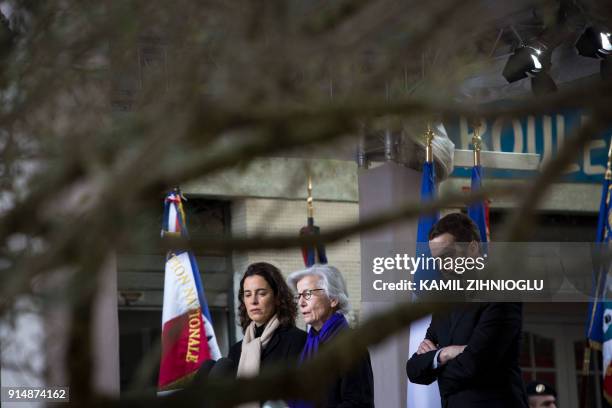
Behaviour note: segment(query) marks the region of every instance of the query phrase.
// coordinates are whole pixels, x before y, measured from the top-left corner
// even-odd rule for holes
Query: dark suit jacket
[[[278,326],[269,342],[262,351],[261,356],[261,364],[260,368],[262,369],[271,363],[277,362],[278,363],[288,362],[296,364],[306,341],[307,334],[294,326]],[[234,362],[236,371],[239,363],[242,350],[242,341],[239,341],[231,347],[228,354],[228,358]]]
[[[437,380],[444,408],[482,407],[495,408],[527,408],[527,402],[518,362],[522,321],[522,305],[518,303],[481,303],[459,305],[449,313],[433,315],[426,337],[440,348],[451,345],[467,345],[463,353],[434,370],[433,361],[436,351],[432,351],[419,355],[415,354],[408,360],[406,369],[409,380],[414,383],[427,385]]]

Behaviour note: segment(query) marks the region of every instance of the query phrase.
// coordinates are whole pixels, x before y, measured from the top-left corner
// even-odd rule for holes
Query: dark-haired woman
[[[263,367],[271,363],[284,361],[297,363],[298,359],[306,340],[306,333],[295,327],[295,320],[297,313],[297,308],[292,294],[279,269],[269,263],[261,262],[252,264],[248,267],[240,283],[239,302],[239,313],[240,321],[244,334],[243,340],[236,343],[230,349],[228,357],[237,366],[237,377],[245,377],[257,375]]]

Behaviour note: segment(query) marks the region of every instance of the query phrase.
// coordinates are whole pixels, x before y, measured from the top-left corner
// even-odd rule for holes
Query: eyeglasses
[[[325,289],[309,289],[305,290],[301,293],[299,293],[293,297],[297,301],[299,301],[300,297],[303,296],[305,300],[310,300],[312,296],[312,292],[324,290]]]

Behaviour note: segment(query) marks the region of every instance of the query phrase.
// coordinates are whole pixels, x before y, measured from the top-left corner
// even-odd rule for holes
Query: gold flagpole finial
[[[473,152],[474,166],[477,166],[481,164],[480,155],[482,140],[480,134],[481,123],[478,121],[473,122],[474,133],[472,138]]]
[[[612,180],[612,136],[611,138],[610,145],[608,155],[607,168],[605,174],[605,179],[608,180]]]
[[[307,216],[312,219],[314,211],[313,205],[312,188],[312,179],[311,175],[308,176],[307,197]]]
[[[426,153],[426,162],[431,163],[433,162],[433,155],[432,142],[434,137],[434,133],[431,127],[431,123],[429,121],[427,124],[427,129],[425,133]]]

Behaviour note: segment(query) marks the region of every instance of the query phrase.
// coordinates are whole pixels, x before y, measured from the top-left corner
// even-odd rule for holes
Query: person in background
[[[195,381],[203,381],[207,378],[246,377],[257,376],[262,369],[271,364],[280,363],[296,364],[306,341],[306,333],[295,326],[297,307],[292,293],[278,268],[266,262],[259,262],[249,265],[240,282],[238,312],[244,338],[231,346],[227,357],[214,361],[205,362],[196,375]],[[283,401],[265,401],[241,404],[240,408],[268,406],[287,406]]]
[[[351,309],[345,282],[339,270],[332,266],[315,264],[310,268],[292,273],[288,279],[289,284],[297,293],[296,297],[300,312],[306,324],[310,326],[306,343],[300,358],[300,363],[311,358],[317,353],[319,347],[323,347],[338,334],[345,330],[349,330],[349,326],[346,316]],[[358,364],[355,368],[341,376],[333,383],[323,401],[323,406],[328,408],[339,407],[360,407],[367,408],[374,407],[373,376],[369,352]],[[289,404],[293,407],[313,407],[315,403],[301,401]]]
[[[449,312],[433,313],[431,323],[418,349],[407,362],[406,370],[409,380],[414,383],[428,385],[437,380],[442,404],[446,408],[471,408],[476,407],[499,408],[527,408],[527,400],[518,361],[522,323],[522,303],[468,303],[458,304]],[[468,216],[460,213],[452,213],[440,219],[429,233],[429,243],[432,257],[449,258],[465,257],[476,258],[480,252],[480,236],[478,228]],[[457,270],[441,270],[442,280],[456,279],[461,275]]]
[[[526,390],[529,404],[529,408],[557,408],[556,392],[554,388],[547,384],[539,381],[533,381],[526,385]]]
[[[306,333],[295,326],[295,320],[297,313],[297,308],[292,293],[278,268],[266,262],[252,263],[245,272],[240,282],[239,297],[239,317],[244,336],[243,340],[239,341],[230,348],[228,358],[235,363],[237,377],[256,376],[262,367],[274,362],[285,361],[296,362],[306,341]]]

